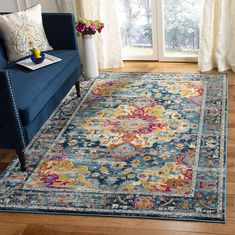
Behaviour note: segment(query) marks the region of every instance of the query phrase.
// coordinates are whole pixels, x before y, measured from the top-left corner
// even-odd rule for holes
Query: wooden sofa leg
[[[22,172],[26,171],[25,156],[24,151],[22,150],[17,150],[17,154],[19,159],[20,165],[20,169]]]
[[[80,89],[80,81],[77,81],[75,84],[76,91],[77,93],[77,97],[80,97],[81,96]]]

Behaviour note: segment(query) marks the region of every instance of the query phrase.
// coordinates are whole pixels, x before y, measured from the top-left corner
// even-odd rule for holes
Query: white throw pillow
[[[36,48],[40,49],[42,51],[52,50],[52,47],[50,46],[46,37],[42,21],[41,6],[40,4],[24,11],[2,15],[0,15],[0,36],[2,39],[5,47],[9,62],[12,62],[31,54],[31,49]]]

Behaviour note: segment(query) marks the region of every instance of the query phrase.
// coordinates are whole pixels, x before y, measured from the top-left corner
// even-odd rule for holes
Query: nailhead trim
[[[6,74],[6,76],[10,90],[13,101],[13,104],[15,111],[16,116],[20,130],[21,137],[23,142],[24,148],[27,146],[25,139],[25,135],[24,134],[23,129],[20,118],[18,110],[16,103],[16,101],[14,96],[14,92],[13,91],[11,82],[9,72],[6,70],[0,70],[0,72],[2,72]]]

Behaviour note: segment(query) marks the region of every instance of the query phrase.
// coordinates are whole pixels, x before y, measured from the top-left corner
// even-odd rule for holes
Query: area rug
[[[227,85],[226,75],[220,74],[184,74],[162,73],[102,73],[95,81],[86,81],[82,83],[82,98],[78,99],[74,90],[71,91],[41,130],[26,149],[27,172],[20,172],[18,158],[14,159],[1,176],[0,197],[0,210],[39,213],[51,213],[117,216],[220,222],[225,222],[225,189],[226,155]]]

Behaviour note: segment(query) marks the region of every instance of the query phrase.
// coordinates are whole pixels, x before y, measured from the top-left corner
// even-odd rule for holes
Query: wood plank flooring
[[[83,216],[59,215],[34,214],[18,213],[10,213],[0,212],[0,235],[69,235],[82,234],[91,235],[95,234],[104,235],[112,234],[119,235],[202,235],[226,235],[235,235],[235,73],[228,72],[230,77],[229,82],[229,105],[228,138],[228,152],[227,175],[227,220],[226,224],[183,221],[177,221],[150,219],[121,218],[107,217]],[[144,72],[198,72],[198,68],[197,64],[189,63],[170,63],[148,62],[125,62],[125,67],[120,69],[105,70],[105,71]],[[0,150],[0,172],[4,169],[14,155],[13,151]]]

